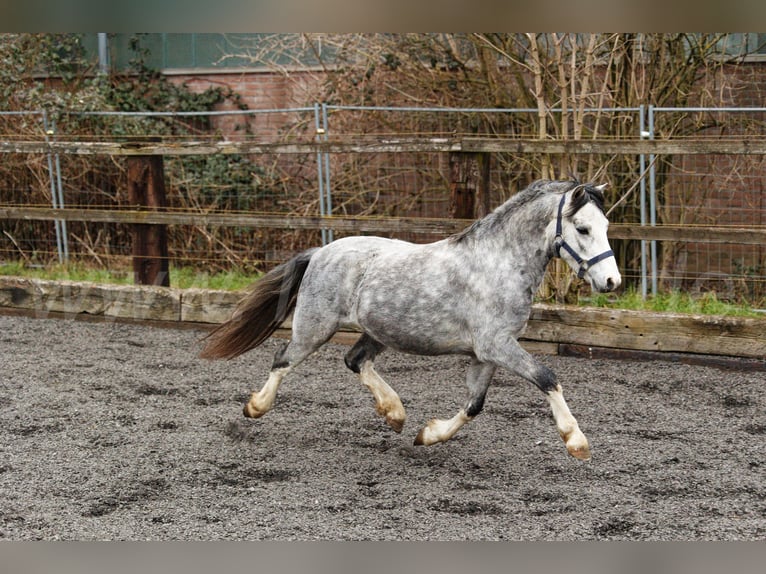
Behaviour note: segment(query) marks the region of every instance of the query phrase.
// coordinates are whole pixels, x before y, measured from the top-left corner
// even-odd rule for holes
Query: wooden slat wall
[[[692,315],[550,305],[534,305],[524,337],[525,346],[539,352],[553,352],[557,343],[645,351],[691,353],[709,355],[743,357],[762,360],[766,359],[766,319],[722,316]],[[52,281],[0,276],[0,308],[19,310],[41,318],[54,314],[70,318],[85,314],[110,319],[145,320],[195,324],[215,324],[225,321],[231,314],[242,293],[225,291],[195,289],[185,290],[147,286],[115,286],[82,282]],[[289,322],[283,327],[289,330]]]

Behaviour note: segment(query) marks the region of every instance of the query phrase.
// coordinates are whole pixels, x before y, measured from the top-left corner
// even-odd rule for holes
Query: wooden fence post
[[[450,209],[452,218],[469,219],[474,219],[482,217],[490,212],[490,154],[486,152],[451,152],[449,157],[451,202]]]
[[[131,229],[134,279],[134,284],[170,286],[167,235],[166,225],[153,224],[132,224]],[[159,155],[131,156],[127,158],[128,194],[130,205],[140,209],[163,210],[167,207],[164,180],[163,157]]]

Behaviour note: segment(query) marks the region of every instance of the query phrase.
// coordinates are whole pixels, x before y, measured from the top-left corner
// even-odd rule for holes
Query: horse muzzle
[[[592,290],[602,293],[614,292],[621,284],[621,277],[619,273],[608,275],[602,279],[590,276]]]
[[[601,290],[601,292],[611,292],[616,290],[621,284],[621,277],[617,276],[616,278],[612,277],[608,277],[606,281],[605,285]]]

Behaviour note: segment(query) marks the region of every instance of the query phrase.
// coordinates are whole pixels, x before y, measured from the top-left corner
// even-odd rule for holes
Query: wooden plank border
[[[665,313],[536,304],[533,308],[522,343],[532,352],[557,353],[565,345],[569,349],[605,348],[649,352],[659,356],[665,353],[676,353],[749,358],[766,370],[766,318],[753,318]],[[150,321],[184,325],[209,326],[226,321],[241,296],[240,292],[199,289],[186,290],[148,286],[119,286],[82,282],[56,281],[0,276],[0,311],[20,312],[40,318],[52,316],[75,319],[81,316],[100,317],[106,320]],[[345,333],[344,338],[354,340],[355,333]],[[282,329],[290,329],[289,320]]]
[[[766,358],[766,319],[712,315],[700,315],[673,313],[663,313],[616,309],[589,308],[555,305],[534,305],[524,337],[534,340],[591,346],[662,352],[675,352],[748,357],[760,359]]]

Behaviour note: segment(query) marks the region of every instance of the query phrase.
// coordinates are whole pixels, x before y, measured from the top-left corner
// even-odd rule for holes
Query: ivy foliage
[[[149,53],[142,45],[142,34],[133,35],[129,44],[131,54],[128,69],[112,71],[108,74],[99,73],[97,62],[88,57],[80,34],[25,33],[21,34],[0,34],[0,111],[30,111],[45,110],[59,136],[110,139],[145,139],[156,140],[186,138],[221,138],[210,115],[203,114],[221,108],[248,109],[240,96],[228,87],[211,86],[202,91],[192,91],[187,84],[171,80],[146,64]],[[265,171],[249,157],[234,155],[167,158],[166,174],[171,185],[184,194],[194,196],[191,204],[203,204],[207,208],[246,208],[253,198],[268,192],[270,187]],[[97,112],[203,112],[199,116],[101,115]],[[16,122],[11,130],[17,133],[27,130],[38,137],[41,125],[32,121]],[[244,115],[235,128],[248,134],[247,120]],[[104,177],[92,177],[94,182]]]
[[[0,37],[0,111],[31,111],[44,109],[52,113],[95,111],[196,112],[212,111],[216,106],[228,102],[240,109],[246,109],[239,95],[227,88],[215,85],[201,92],[192,92],[186,84],[172,82],[158,71],[147,66],[148,51],[141,45],[141,34],[134,35],[129,44],[131,54],[128,69],[102,74],[98,72],[96,61],[86,53],[81,34],[63,33],[28,33],[16,34],[2,33]]]

